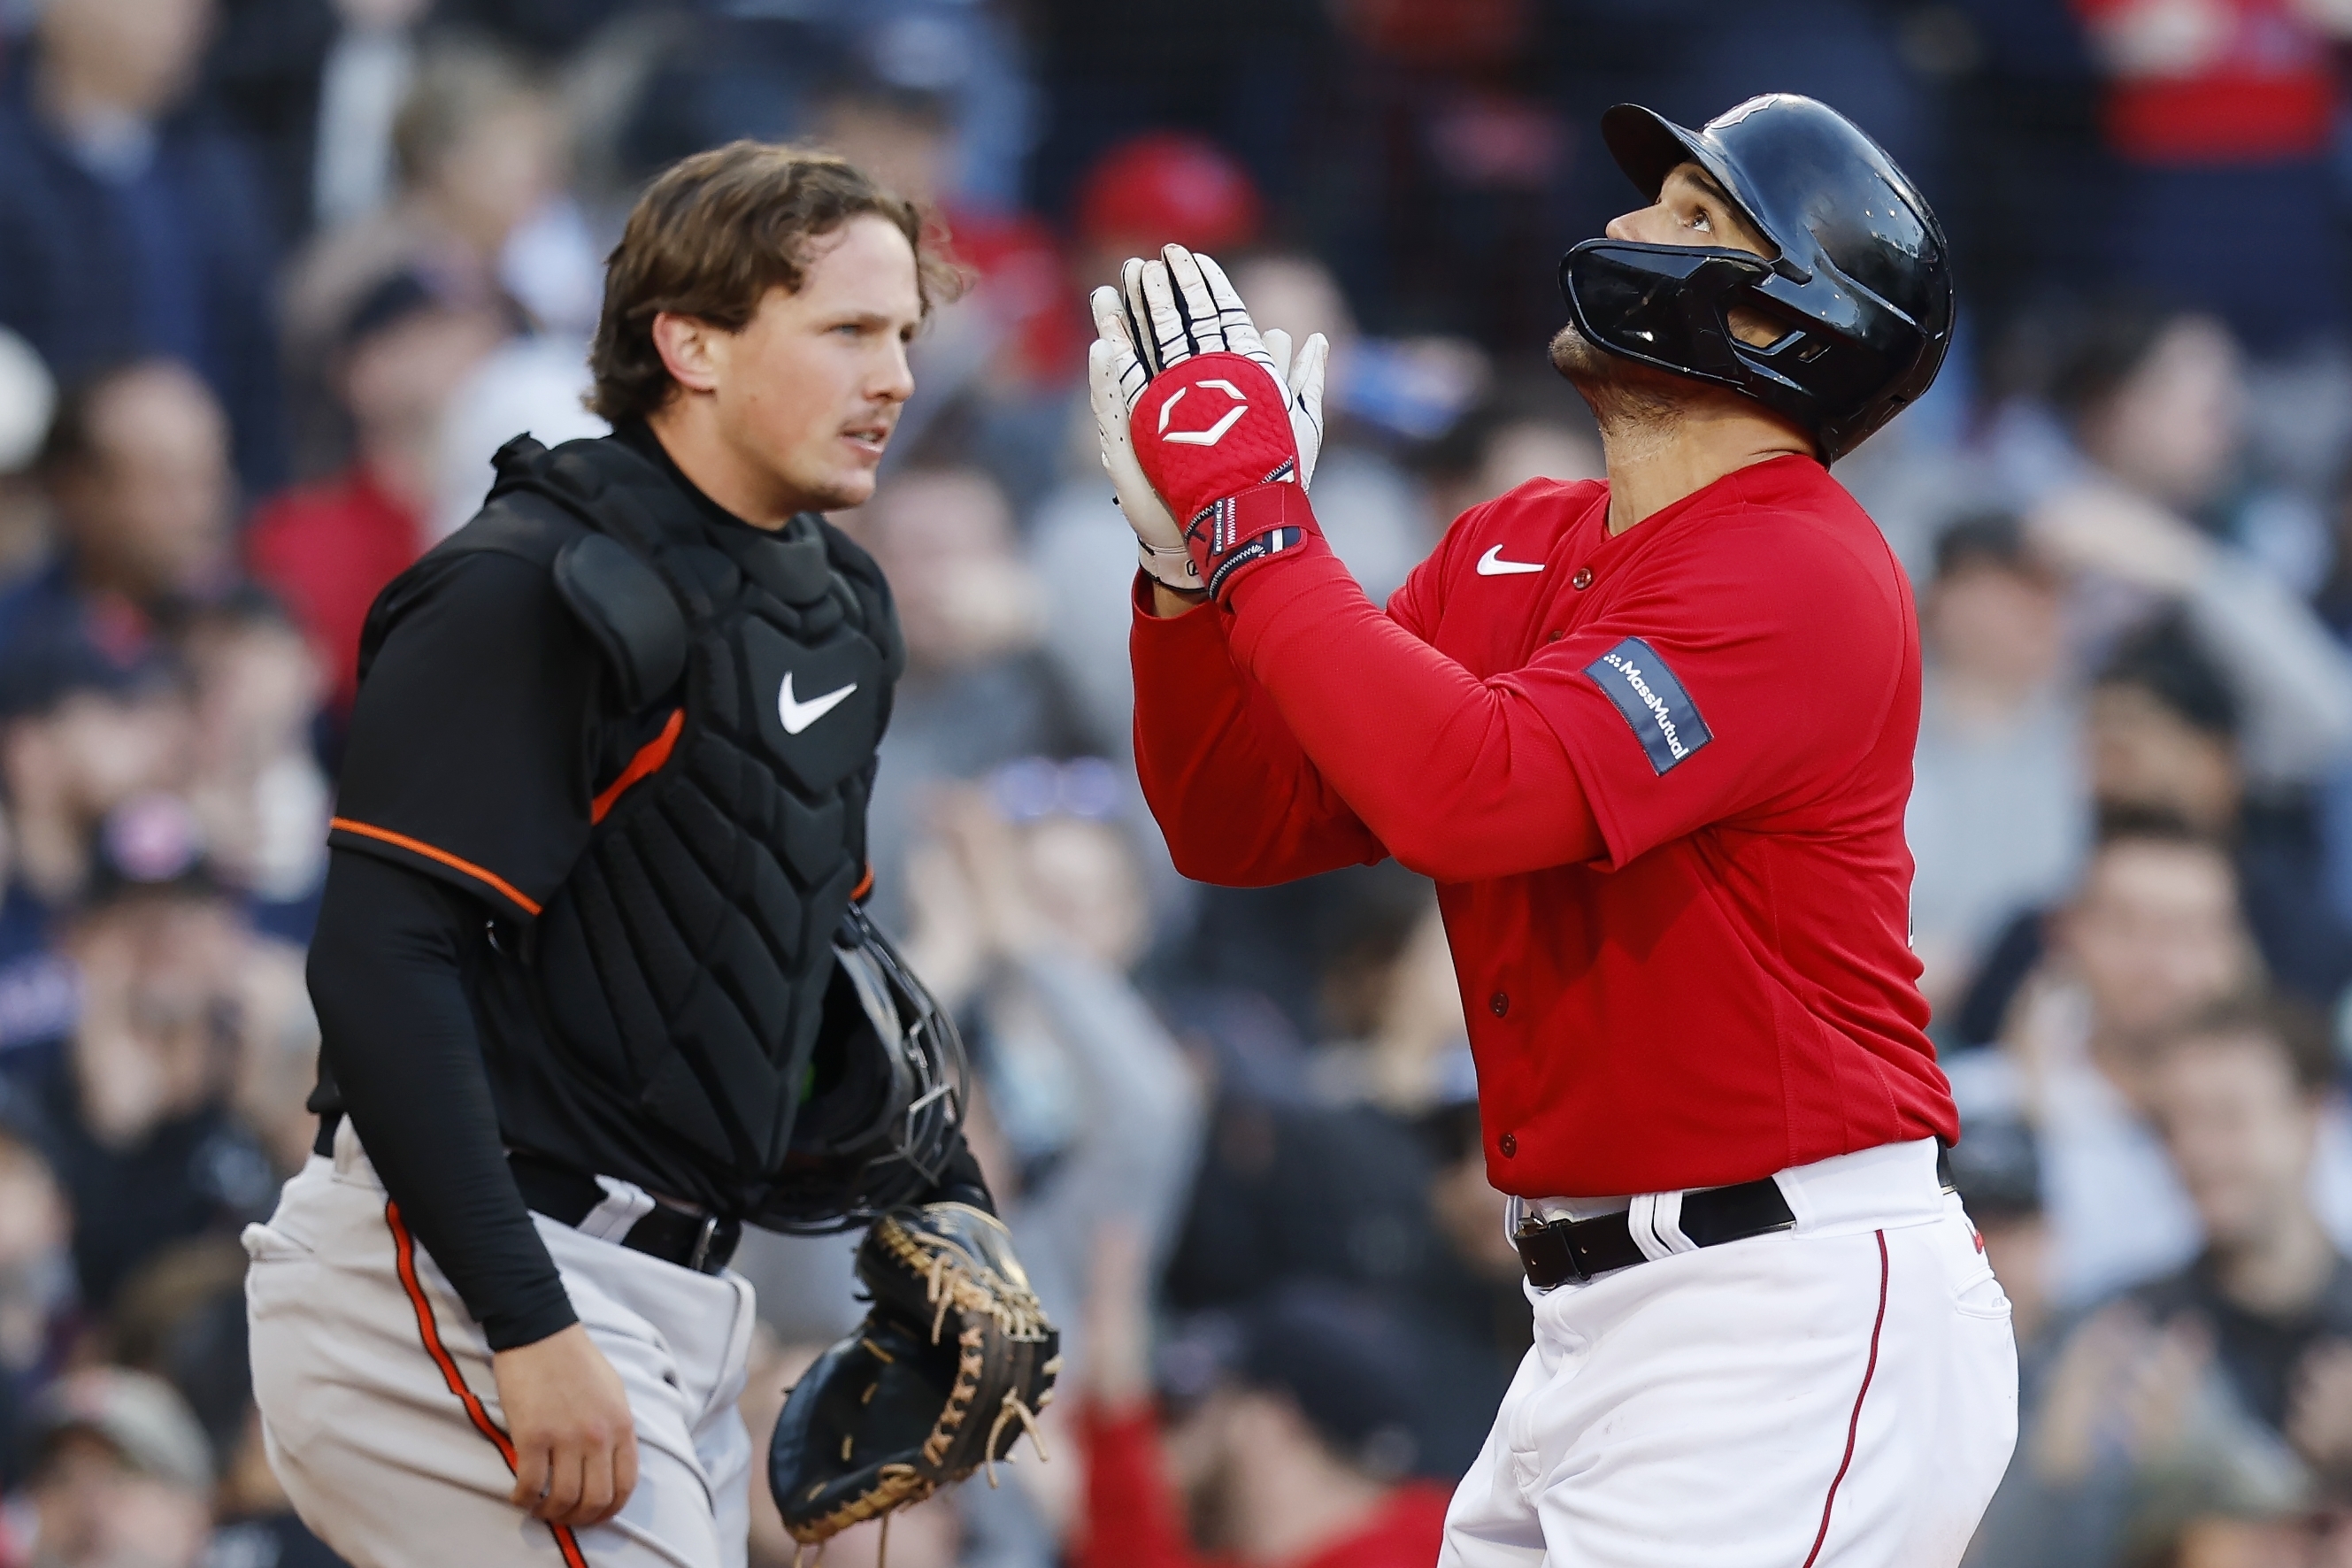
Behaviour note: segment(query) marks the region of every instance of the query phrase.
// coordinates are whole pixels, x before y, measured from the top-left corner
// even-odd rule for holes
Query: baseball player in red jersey
[[[1436,880],[1477,1062],[1488,1173],[1507,1194],[1534,1306],[1535,1342],[1449,1514],[1442,1563],[1475,1568],[1932,1568],[1957,1563],[2013,1447],[2016,1370],[2008,1305],[1939,1162],[1958,1130],[1906,942],[1909,860],[1902,832],[1920,696],[1913,598],[1891,551],[1827,466],[1929,385],[1949,341],[1953,300],[1943,234],[1915,188],[1867,136],[1817,101],[1775,94],[1691,132],[1629,105],[1604,117],[1604,139],[1648,202],[1561,262],[1570,318],[1551,358],[1593,408],[1609,461],[1606,482],[1537,480],[1465,513],[1384,610],[1370,603],[1323,541],[1307,499],[1320,426],[1320,345],[1258,332],[1215,263],[1173,247],[1096,295],[1095,402],[1107,464],[1143,548],[1132,638],[1139,776],[1180,869],[1219,884],[1265,885],[1389,856]]]

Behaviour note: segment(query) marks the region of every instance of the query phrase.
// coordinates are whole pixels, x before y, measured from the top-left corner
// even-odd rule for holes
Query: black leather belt
[[[699,1273],[717,1274],[727,1267],[740,1239],[741,1225],[736,1218],[692,1213],[656,1203],[653,1209],[635,1221],[628,1231],[615,1239],[620,1245]],[[593,1178],[526,1155],[509,1153],[509,1163],[524,1201],[532,1211],[575,1228],[607,1199],[604,1191]]]
[[[1513,1238],[1530,1284],[1545,1290],[1570,1282],[1584,1283],[1600,1274],[1648,1261],[1633,1235],[1629,1212],[1618,1212],[1582,1220],[1541,1221],[1530,1216],[1521,1222]],[[1680,1208],[1679,1228],[1698,1248],[1709,1247],[1795,1227],[1795,1217],[1777,1183],[1769,1177],[1735,1185],[1685,1193]],[[1954,1188],[1947,1155],[1938,1150],[1937,1174],[1946,1192]]]

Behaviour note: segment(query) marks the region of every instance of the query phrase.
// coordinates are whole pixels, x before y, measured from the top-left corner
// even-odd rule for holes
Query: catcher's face
[[[898,226],[878,216],[864,215],[816,241],[799,290],[772,289],[750,321],[735,332],[667,312],[656,320],[655,336],[672,375],[687,392],[709,395],[717,434],[736,465],[754,477],[778,518],[800,510],[838,510],[861,504],[872,495],[879,463],[913,384],[907,351],[923,319],[914,250]]]

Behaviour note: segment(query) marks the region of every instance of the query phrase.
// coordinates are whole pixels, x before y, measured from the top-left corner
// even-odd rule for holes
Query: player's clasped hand
[[[575,1323],[545,1339],[494,1354],[493,1367],[508,1433],[515,1449],[513,1503],[550,1524],[583,1528],[601,1523],[621,1511],[636,1486],[638,1462],[634,1424],[621,1378],[582,1325]]]
[[[1155,259],[1131,258],[1122,266],[1120,285],[1096,289],[1090,300],[1099,334],[1089,356],[1090,391],[1103,460],[1120,504],[1139,539],[1143,571],[1171,589],[1197,592],[1206,584],[1199,540],[1187,546],[1184,522],[1222,496],[1276,477],[1295,477],[1303,489],[1311,480],[1322,435],[1322,388],[1328,342],[1320,333],[1311,334],[1294,357],[1289,335],[1278,330],[1260,333],[1236,290],[1214,259],[1171,244]],[[1174,374],[1152,404],[1154,411],[1186,400],[1183,420],[1207,410],[1208,421],[1192,430],[1173,413],[1142,431],[1142,445],[1164,448],[1172,431],[1176,446],[1226,459],[1168,464],[1162,451],[1148,460],[1139,456],[1134,415],[1156,380]],[[1229,463],[1261,450],[1280,455],[1224,489]],[[1219,426],[1236,405],[1278,411],[1288,431],[1246,417]],[[1205,355],[1238,355],[1249,364],[1220,374],[1197,363]],[[1175,493],[1202,497],[1191,505]]]

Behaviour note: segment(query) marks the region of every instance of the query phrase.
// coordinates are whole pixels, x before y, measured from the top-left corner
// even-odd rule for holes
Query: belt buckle
[[[720,1224],[719,1216],[714,1212],[702,1215],[694,1241],[685,1263],[691,1272],[703,1273]]]
[[[1588,1284],[1592,1277],[1574,1234],[1574,1220],[1544,1221],[1530,1215],[1523,1219],[1512,1237],[1530,1282],[1541,1289],[1551,1289],[1567,1283]]]

